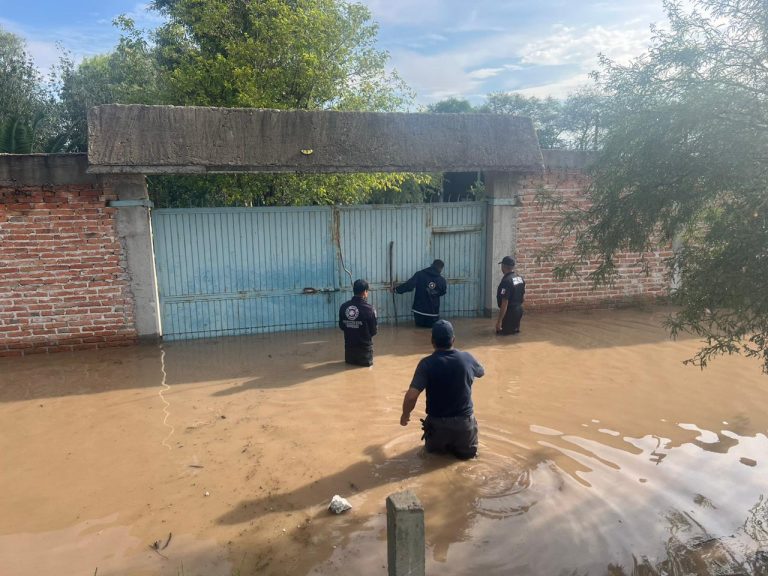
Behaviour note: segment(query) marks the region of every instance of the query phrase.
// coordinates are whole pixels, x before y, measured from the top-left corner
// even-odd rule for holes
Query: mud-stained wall
[[[108,201],[116,198],[109,186],[102,183],[102,178],[86,175],[87,160],[84,155],[31,155],[27,156],[0,156],[0,356],[17,356],[38,352],[95,348],[128,344],[136,340],[133,299],[130,292],[123,251],[117,235],[115,221],[116,209],[107,207]]]
[[[544,151],[546,171],[541,175],[523,177],[519,191],[520,206],[517,218],[516,253],[517,268],[526,280],[526,309],[557,310],[611,306],[653,301],[668,295],[669,287],[664,260],[672,255],[671,247],[660,247],[658,251],[645,255],[645,265],[639,263],[639,254],[623,253],[616,258],[620,274],[613,285],[596,288],[585,278],[592,268],[583,265],[575,277],[560,281],[554,279],[552,262],[536,261],[536,256],[549,246],[559,241],[557,227],[562,214],[561,210],[541,201],[541,192],[546,192],[561,199],[566,207],[586,206],[586,190],[590,181],[584,170],[589,157],[583,153],[552,151]],[[573,238],[565,241],[562,257],[572,256]]]

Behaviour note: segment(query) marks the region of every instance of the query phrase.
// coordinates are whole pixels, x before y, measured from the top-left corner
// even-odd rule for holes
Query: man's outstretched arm
[[[402,413],[400,421],[401,426],[407,426],[410,419],[410,415],[415,407],[421,391],[410,386],[404,396]]]

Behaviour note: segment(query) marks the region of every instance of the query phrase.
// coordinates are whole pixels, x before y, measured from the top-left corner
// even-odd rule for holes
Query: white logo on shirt
[[[523,279],[519,276],[515,276],[512,280],[514,285],[522,284],[523,283]]]
[[[359,310],[356,306],[352,305],[345,310],[345,314],[346,318],[350,320],[354,320],[358,318],[359,314]]]

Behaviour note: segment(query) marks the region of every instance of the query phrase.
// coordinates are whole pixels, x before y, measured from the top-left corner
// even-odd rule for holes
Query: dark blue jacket
[[[434,316],[439,315],[440,303],[440,297],[446,294],[447,288],[446,282],[438,270],[430,266],[416,273],[406,282],[396,287],[395,291],[399,294],[415,290],[414,299],[412,308],[414,312],[420,313],[425,315]]]
[[[377,334],[377,316],[375,308],[360,296],[354,296],[352,299],[341,305],[339,312],[339,328],[344,332],[345,342],[345,346],[349,348],[372,348],[372,337]]]

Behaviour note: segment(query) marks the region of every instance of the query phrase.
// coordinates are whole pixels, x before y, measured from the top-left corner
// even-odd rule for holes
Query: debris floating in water
[[[337,514],[340,514],[352,508],[352,507],[348,500],[338,495],[334,495],[329,506],[329,510]]]

